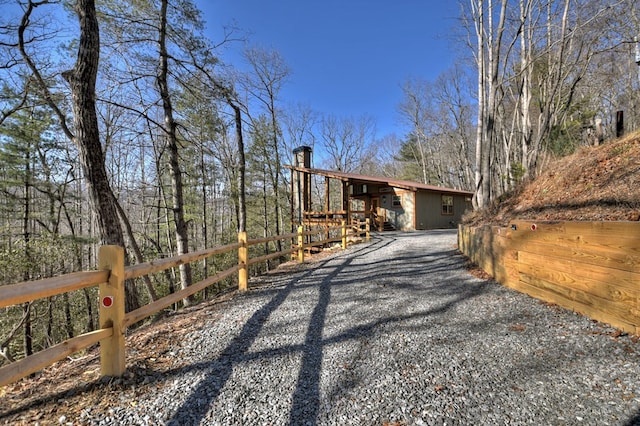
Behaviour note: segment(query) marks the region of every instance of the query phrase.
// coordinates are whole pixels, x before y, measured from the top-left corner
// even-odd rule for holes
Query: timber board
[[[518,251],[534,254],[548,256],[560,259],[614,269],[636,273],[640,273],[640,253],[634,255],[634,252],[621,249],[617,250],[611,247],[590,245],[588,246],[579,244],[565,245],[531,240],[526,244],[519,244]],[[639,245],[635,241],[634,245]]]
[[[636,221],[604,221],[600,222],[564,222],[566,232],[569,233],[587,235],[601,235],[610,238],[626,238],[631,237],[640,238],[640,222]]]
[[[632,307],[613,302],[576,289],[570,289],[566,287],[557,285],[553,283],[537,277],[522,273],[521,276],[520,287],[528,289],[527,293],[541,299],[552,302],[597,320],[605,322],[624,329],[626,331],[635,332],[636,324],[640,323],[640,318],[638,310]],[[536,296],[532,293],[539,294]]]
[[[519,230],[531,230],[531,225],[535,224],[537,228],[536,232],[555,232],[573,234],[598,235],[606,235],[612,237],[627,237],[631,235],[640,235],[640,222],[636,221],[603,221],[599,222],[581,221],[543,221],[521,220],[514,220],[509,223],[508,229],[515,224]]]
[[[624,289],[611,283],[577,277],[572,274],[560,271],[556,271],[539,266],[528,265],[521,262],[518,269],[522,281],[524,276],[533,277],[566,289],[562,291],[569,294],[573,291],[580,291],[586,294],[590,294],[601,299],[622,304],[634,309],[637,305],[638,292]]]
[[[564,222],[536,221],[532,221],[514,220],[509,223],[508,230],[511,232],[520,232],[543,233],[552,232],[561,234],[566,232],[565,229]],[[536,230],[531,230],[532,225],[536,225]],[[517,227],[513,230],[514,225]]]
[[[640,255],[640,236],[636,236],[632,234],[616,236],[601,234],[561,233],[538,231],[519,231],[507,230],[508,237],[512,242],[512,244],[525,244],[531,241],[535,241],[559,244],[564,244],[572,246],[601,247],[602,249],[631,251],[634,255]]]
[[[581,235],[600,235],[611,238],[615,238],[620,237],[624,238],[635,237],[640,238],[640,222],[636,221],[605,221],[599,222],[583,221],[535,221],[515,220],[510,222],[509,229],[511,229],[512,225],[516,225],[518,231],[526,231],[536,233],[543,233],[548,232],[564,234]],[[536,224],[536,231],[531,231],[531,225]]]
[[[628,290],[637,294],[640,289],[638,284],[640,281],[640,275],[632,272],[613,269],[590,264],[586,264],[575,261],[570,262],[565,260],[526,252],[519,252],[519,265],[531,265],[567,274],[578,279],[584,279],[592,281],[614,283],[618,286]]]

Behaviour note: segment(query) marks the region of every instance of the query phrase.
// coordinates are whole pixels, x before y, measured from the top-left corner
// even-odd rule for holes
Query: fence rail
[[[100,342],[101,372],[102,376],[121,376],[126,370],[125,343],[124,337],[127,328],[167,307],[227,278],[238,273],[238,290],[246,291],[248,283],[248,266],[296,253],[298,262],[303,262],[306,250],[335,241],[341,241],[342,248],[346,249],[349,237],[363,237],[369,241],[369,223],[355,227],[349,226],[343,220],[342,225],[310,230],[299,227],[297,232],[271,237],[248,239],[245,232],[239,233],[237,243],[125,267],[123,248],[115,246],[100,247],[97,271],[81,272],[40,280],[0,286],[0,308],[12,306],[84,288],[99,286],[99,329],[72,338],[0,368],[0,387],[38,371],[74,353]],[[177,266],[237,250],[238,263],[224,271],[150,303],[131,312],[125,313],[124,281],[165,270]],[[291,242],[289,248],[250,259],[248,247],[279,240]],[[328,234],[339,231],[340,236],[313,242],[310,237],[321,233]]]
[[[51,278],[34,281],[29,281],[0,287],[0,308],[11,306],[32,301],[38,299],[49,297],[68,292],[98,285],[108,279],[108,271],[89,271],[87,272],[79,272]]]
[[[498,281],[506,286],[610,324],[626,332],[640,334],[640,222],[543,222],[513,221],[508,228],[494,227],[459,227],[458,241],[460,250]]]

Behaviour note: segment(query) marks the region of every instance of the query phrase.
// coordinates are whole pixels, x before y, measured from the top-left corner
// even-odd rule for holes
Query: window
[[[445,215],[452,215],[454,214],[453,205],[453,200],[454,200],[453,196],[446,195],[442,195],[442,214]]]
[[[393,195],[392,200],[392,206],[395,207],[400,207],[402,204],[402,199],[401,195]]]
[[[368,189],[367,184],[354,184],[350,186],[350,195],[359,195],[366,194]]]

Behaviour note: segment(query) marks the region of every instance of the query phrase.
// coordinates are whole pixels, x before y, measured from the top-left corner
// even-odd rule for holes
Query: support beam
[[[342,210],[345,211],[345,218],[347,222],[347,223],[351,223],[351,214],[349,198],[349,182],[347,181],[342,181]]]

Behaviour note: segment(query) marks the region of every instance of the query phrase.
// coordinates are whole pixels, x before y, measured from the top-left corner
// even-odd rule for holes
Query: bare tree
[[[253,78],[248,79],[246,86],[249,92],[264,108],[268,114],[270,123],[270,131],[269,144],[264,145],[265,160],[272,155],[273,161],[267,161],[265,165],[267,169],[273,190],[275,202],[274,206],[275,224],[275,232],[278,236],[283,228],[282,223],[283,218],[281,212],[280,192],[282,173],[282,167],[280,149],[283,144],[281,127],[279,117],[279,111],[276,104],[281,89],[290,73],[286,64],[277,51],[267,51],[255,48],[251,48],[244,51],[244,56],[251,66]],[[277,250],[281,252],[281,241],[277,240]]]
[[[475,41],[470,43],[473,48],[478,75],[477,96],[478,103],[476,141],[476,189],[475,206],[482,208],[517,181],[534,175],[539,165],[539,158],[545,150],[562,151],[557,147],[563,143],[561,136],[574,121],[588,119],[592,114],[580,105],[587,103],[578,99],[590,97],[588,90],[581,87],[595,57],[610,48],[603,45],[602,38],[595,28],[602,28],[604,33],[609,33],[615,22],[614,11],[621,1],[569,0],[546,1],[532,0],[520,0],[516,3],[505,0],[470,0],[467,11],[472,22]]]
[[[308,146],[313,149],[316,143],[317,137],[314,130],[319,121],[319,116],[310,106],[301,104],[293,104],[286,109],[283,115],[283,122],[287,137],[284,138],[285,153],[284,154],[287,164],[293,164],[293,149],[300,146]]]
[[[410,144],[405,144],[406,156],[410,155],[420,167],[422,183],[436,183],[431,181],[432,172],[436,172],[436,161],[435,156],[438,149],[433,136],[437,118],[433,106],[433,84],[419,79],[409,79],[403,86],[403,100],[399,106],[399,111],[403,121],[407,123],[411,131]]]
[[[328,168],[334,168],[340,171],[349,172],[359,172],[366,152],[367,146],[375,139],[375,122],[373,118],[365,116],[358,118],[344,118],[340,119],[334,116],[329,115],[324,117],[321,123],[320,138],[320,142],[329,156],[328,163]]]
[[[508,0],[500,0],[497,25],[494,25],[494,0],[488,0],[486,10],[484,0],[472,1],[476,22],[478,52],[477,57],[478,69],[482,71],[478,89],[478,102],[479,108],[478,117],[478,139],[476,143],[476,186],[475,203],[480,209],[488,206],[492,198],[492,185],[491,154],[497,143],[498,109],[502,82],[500,78],[501,74],[501,56],[503,52],[503,37],[505,30]]]
[[[444,183],[451,187],[469,190],[473,189],[473,172],[472,161],[474,153],[473,136],[472,108],[467,91],[467,75],[460,65],[455,65],[454,67],[446,71],[436,79],[434,87],[434,94],[438,112],[436,120],[437,131],[444,140],[443,144],[446,155],[444,159],[446,163],[444,167],[449,169],[449,176]]]
[[[468,188],[472,186],[472,136],[471,132],[472,120],[471,106],[466,93],[465,76],[461,67],[455,67],[440,75],[433,83],[416,78],[408,80],[403,87],[404,98],[399,105],[400,115],[411,131],[398,150],[396,158],[405,164],[401,173],[405,178],[418,180],[424,183],[453,187]]]

